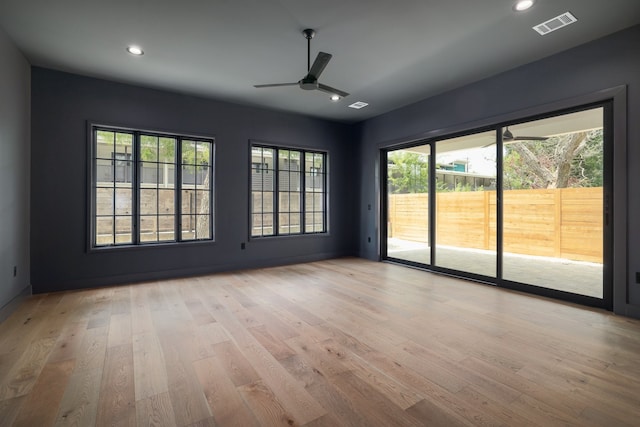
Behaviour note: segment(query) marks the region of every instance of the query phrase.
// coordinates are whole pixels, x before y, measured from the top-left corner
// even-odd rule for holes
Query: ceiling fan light
[[[522,12],[531,8],[534,4],[534,0],[518,0],[514,5],[513,9],[517,12]]]

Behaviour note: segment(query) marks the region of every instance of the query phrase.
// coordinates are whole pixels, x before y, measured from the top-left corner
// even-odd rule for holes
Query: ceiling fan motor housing
[[[317,78],[308,75],[299,81],[300,88],[304,89],[305,90],[314,90],[318,89],[318,83]]]

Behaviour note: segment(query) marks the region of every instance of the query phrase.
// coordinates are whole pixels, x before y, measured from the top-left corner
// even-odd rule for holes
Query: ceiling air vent
[[[545,35],[549,33],[564,27],[578,21],[570,12],[566,12],[562,14],[547,21],[533,27],[531,27],[541,35]]]
[[[356,109],[360,109],[365,107],[369,105],[370,104],[360,101],[356,102],[354,102],[354,103],[348,106],[348,107]]]

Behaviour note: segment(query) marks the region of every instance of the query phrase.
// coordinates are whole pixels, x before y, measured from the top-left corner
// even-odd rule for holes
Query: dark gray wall
[[[84,77],[40,68],[32,68],[32,133],[31,242],[32,282],[34,293],[61,290],[251,267],[266,266],[355,254],[353,162],[355,144],[351,126],[289,114],[264,110]],[[177,132],[216,137],[215,186],[215,242],[87,252],[87,121],[128,126],[144,129]],[[317,235],[248,240],[249,184],[249,139],[329,151],[330,234],[326,236]],[[240,242],[247,242],[246,249],[241,251]]]
[[[30,281],[29,274],[29,218],[30,112],[30,65],[4,32],[0,28],[0,214],[0,322],[2,318],[2,308],[22,294],[28,293]],[[14,265],[18,269],[14,278]]]
[[[367,210],[368,205],[378,202],[377,185],[377,160],[380,148],[399,142],[440,135],[527,116],[532,113],[596,99],[599,91],[625,84],[627,90],[618,91],[615,108],[614,175],[614,206],[615,212],[614,239],[614,308],[616,312],[640,317],[640,284],[635,284],[635,272],[640,270],[640,162],[640,30],[640,25],[604,38],[470,85],[420,102],[364,122],[359,126],[360,140],[357,154],[361,162],[359,174],[359,255],[371,259],[377,259],[379,242],[379,209]],[[370,235],[373,242],[366,243]]]

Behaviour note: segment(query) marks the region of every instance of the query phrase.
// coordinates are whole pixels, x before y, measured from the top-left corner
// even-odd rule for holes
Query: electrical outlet
[[[368,243],[371,243],[371,237],[368,237],[367,239]]]
[[[636,283],[640,284],[640,272],[636,272]]]
[[[17,266],[14,266],[13,269],[13,277],[17,277]]]
[[[241,250],[245,250],[246,247],[245,242],[241,242],[241,246],[240,244]]]

